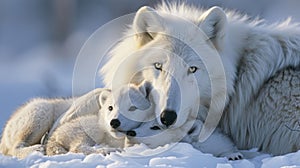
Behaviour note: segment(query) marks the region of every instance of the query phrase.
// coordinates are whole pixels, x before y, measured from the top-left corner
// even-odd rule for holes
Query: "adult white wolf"
[[[129,29],[124,40],[117,45],[112,52],[108,61],[101,70],[106,87],[116,87],[128,83],[138,83],[143,80],[150,81],[158,94],[156,101],[158,105],[154,111],[160,117],[158,121],[161,126],[174,128],[179,127],[187,120],[192,108],[200,104],[211,108],[203,128],[207,131],[201,131],[200,136],[203,140],[208,137],[201,133],[211,133],[218,123],[225,106],[228,111],[223,118],[221,126],[227,133],[231,134],[235,141],[239,141],[237,134],[244,136],[243,140],[251,141],[253,137],[264,139],[262,135],[266,134],[268,138],[253,145],[259,147],[264,151],[276,154],[280,154],[300,149],[299,140],[299,132],[294,132],[298,138],[291,140],[285,138],[280,141],[294,147],[293,150],[276,150],[267,143],[272,140],[272,133],[267,130],[260,130],[259,136],[247,126],[249,118],[244,115],[245,110],[255,98],[263,84],[280,70],[289,67],[299,66],[300,58],[300,27],[286,22],[274,25],[265,25],[259,20],[249,21],[248,17],[232,12],[224,12],[220,7],[214,7],[208,10],[200,9],[182,4],[167,4],[163,4],[155,9],[148,7],[142,7],[136,14],[132,25]],[[266,117],[261,119],[269,125],[273,125],[272,121]],[[237,147],[244,148],[254,147],[245,143]],[[288,130],[279,130],[283,136]],[[218,65],[217,53],[222,63]],[[271,116],[270,111],[266,111],[266,116]],[[203,118],[207,115],[203,113]],[[239,122],[243,119],[244,123]]]

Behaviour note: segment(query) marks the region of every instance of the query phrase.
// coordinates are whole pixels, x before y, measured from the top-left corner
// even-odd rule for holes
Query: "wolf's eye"
[[[162,69],[162,63],[157,62],[153,64],[155,65],[154,66],[156,69],[161,71]]]
[[[109,106],[108,109],[110,111],[114,110],[113,109],[113,106]]]
[[[135,106],[131,106],[129,109],[129,111],[134,111],[138,108]]]
[[[189,67],[188,72],[191,73],[195,73],[196,72],[198,68],[194,66],[190,66],[192,67]]]

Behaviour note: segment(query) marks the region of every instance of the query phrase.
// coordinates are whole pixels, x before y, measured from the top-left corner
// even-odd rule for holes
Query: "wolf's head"
[[[137,13],[133,22],[133,28],[136,33],[135,39],[138,43],[138,51],[134,53],[139,59],[136,65],[140,71],[143,79],[152,83],[154,90],[152,94],[156,103],[155,112],[158,118],[158,122],[161,126],[168,127],[178,127],[182,126],[188,117],[196,117],[201,98],[201,104],[209,106],[211,95],[211,81],[218,78],[219,73],[215,73],[221,67],[213,67],[215,59],[213,56],[218,54],[217,50],[221,51],[225,34],[226,22],[227,22],[225,13],[219,8],[215,7],[205,12],[196,20],[192,21],[165,13],[157,11],[149,7],[142,7]]]
[[[186,6],[170,6],[155,10],[149,7],[143,7],[139,9],[135,16],[131,27],[122,41],[113,50],[108,61],[101,69],[105,86],[112,88],[118,88],[125,84],[132,83],[137,85],[142,81],[147,81],[151,83],[153,88],[151,93],[155,106],[155,112],[157,121],[161,128],[178,128],[184,124],[190,117],[195,118],[197,114],[199,104],[206,106],[217,107],[215,111],[209,113],[212,117],[211,122],[216,123],[221,116],[213,113],[223,111],[221,101],[214,99],[222,99],[226,88],[225,78],[222,60],[219,56],[226,49],[226,55],[229,51],[224,47],[226,39],[227,18],[222,9],[218,7],[214,7],[206,11],[190,8]]]

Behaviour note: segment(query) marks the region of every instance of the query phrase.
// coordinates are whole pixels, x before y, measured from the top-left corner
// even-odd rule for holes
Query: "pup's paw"
[[[100,153],[104,155],[104,156],[108,155],[113,152],[121,152],[121,150],[117,148],[99,148],[98,150],[97,148],[97,153]]]
[[[31,146],[29,147],[33,153],[33,151],[35,151],[39,152],[43,154],[45,154],[45,146],[40,144],[38,144],[36,145]]]

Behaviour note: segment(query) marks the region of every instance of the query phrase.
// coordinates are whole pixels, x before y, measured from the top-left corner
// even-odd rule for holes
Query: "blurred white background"
[[[90,0],[86,1],[82,0],[0,0],[0,132],[8,118],[16,108],[32,98],[37,97],[70,97],[72,94],[72,73],[76,57],[80,49],[89,36],[102,25],[111,20],[123,15],[134,12],[140,7],[144,5],[148,5],[152,6],[160,2],[156,0],[112,0],[108,1],[100,0]],[[300,0],[194,0],[185,0],[189,3],[193,3],[205,7],[210,7],[216,5],[231,9],[234,9],[254,17],[258,17],[266,19],[270,23],[284,20],[291,15],[293,21],[300,21]]]

